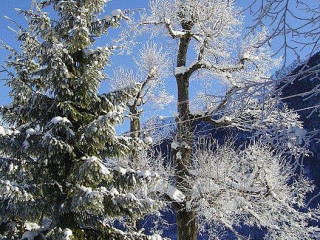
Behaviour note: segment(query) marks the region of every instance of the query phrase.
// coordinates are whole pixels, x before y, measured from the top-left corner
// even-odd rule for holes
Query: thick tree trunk
[[[137,104],[137,100],[138,102],[139,98],[137,98],[134,105],[133,106],[129,106],[130,114],[131,114],[130,125],[130,137],[135,138],[140,138],[141,134],[141,127],[140,114],[138,110]],[[130,157],[131,163],[133,168],[135,169],[137,168],[139,159],[138,160],[139,155],[139,151],[137,149],[133,149],[131,154]],[[135,227],[137,231],[140,229],[140,223],[141,219],[137,219],[134,224]]]
[[[178,87],[178,108],[179,116],[177,119],[178,130],[177,134],[177,138],[178,148],[173,151],[176,163],[176,171],[175,175],[178,189],[182,191],[186,196],[186,200],[188,200],[190,193],[191,188],[190,183],[186,181],[186,177],[189,175],[188,168],[192,163],[192,143],[193,139],[192,124],[192,120],[190,119],[189,108],[188,86],[189,86],[188,80],[182,76],[177,77]],[[198,225],[197,220],[197,216],[195,212],[189,209],[186,209],[186,203],[184,202],[178,204],[176,208],[177,216],[178,236],[178,240],[196,240],[197,238]]]
[[[196,213],[193,211],[189,212],[182,209],[180,210],[182,211],[178,211],[177,214],[178,238],[178,240],[197,240],[198,224]]]
[[[130,137],[135,138],[139,138],[141,134],[141,130],[140,115],[137,108],[136,104],[133,104],[135,105],[129,107],[130,112],[131,116],[130,125]],[[131,156],[130,155],[132,166],[133,168],[137,167],[138,159],[138,150],[133,149]]]
[[[192,144],[193,140],[192,119],[190,118],[189,101],[189,79],[190,77],[188,73],[182,73],[177,75],[176,74],[176,79],[178,90],[178,101],[177,106],[178,110],[177,127],[178,127],[177,134],[177,141],[178,147],[173,152],[176,163],[176,171],[175,175],[178,189],[183,192],[186,196],[185,202],[180,203],[175,206],[177,214],[178,240],[197,240],[198,225],[198,221],[196,212],[186,208],[186,202],[190,197],[190,191],[191,187],[189,182],[185,181],[189,174],[188,168],[192,163]],[[177,67],[181,67],[186,65],[187,52],[189,47],[190,37],[187,37],[180,39],[179,49],[177,59]],[[182,27],[190,28],[186,25]]]

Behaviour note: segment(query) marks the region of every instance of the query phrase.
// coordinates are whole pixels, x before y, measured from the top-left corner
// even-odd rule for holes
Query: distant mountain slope
[[[288,106],[290,108],[298,111],[300,118],[304,124],[304,128],[309,132],[313,132],[320,129],[320,121],[319,110],[316,106],[320,104],[320,95],[314,95],[310,97],[303,94],[319,88],[320,84],[319,73],[320,75],[320,51],[310,58],[307,62],[296,67],[291,73],[292,76],[301,75],[290,83],[285,85],[282,90],[282,96],[283,100]],[[316,133],[311,140],[309,149],[311,152],[310,156],[305,156],[304,163],[309,177],[314,180],[316,188],[313,194],[309,198],[319,193],[320,187],[320,142],[317,141],[320,139],[320,134]],[[320,197],[312,200],[311,206],[314,206],[320,202]],[[304,69],[305,74],[300,74]],[[307,71],[311,69],[313,71]]]

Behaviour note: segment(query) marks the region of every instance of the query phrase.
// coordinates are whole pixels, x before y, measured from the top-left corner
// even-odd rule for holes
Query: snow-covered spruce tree
[[[131,219],[140,218],[145,212],[153,209],[157,204],[145,195],[138,199],[130,191],[138,184],[150,184],[157,178],[152,174],[116,167],[107,167],[103,161],[106,157],[127,155],[132,149],[142,148],[144,143],[136,139],[116,136],[114,126],[122,121],[123,112],[128,102],[138,91],[135,86],[106,94],[97,94],[98,86],[104,78],[103,70],[107,66],[110,50],[108,46],[91,49],[96,37],[106,33],[109,27],[115,27],[123,15],[120,10],[113,11],[112,16],[99,20],[99,15],[104,8],[107,0],[50,0],[46,1],[32,1],[32,8],[27,11],[16,9],[28,20],[28,29],[19,26],[17,31],[21,49],[17,50],[5,45],[10,52],[6,69],[9,75],[7,85],[11,87],[12,104],[1,109],[1,114],[10,127],[0,127],[0,150],[4,157],[0,159],[0,239],[150,239],[150,237],[129,230],[124,232],[113,227],[113,222],[117,217],[126,216]]]
[[[306,133],[298,119],[298,115],[290,110],[275,97],[272,91],[276,84],[269,78],[271,69],[277,66],[279,62],[271,58],[272,54],[268,46],[262,44],[266,41],[267,33],[265,29],[247,35],[243,35],[242,12],[235,7],[235,1],[225,0],[169,0],[151,0],[150,11],[142,15],[137,25],[130,23],[135,33],[151,31],[153,36],[159,33],[164,38],[173,39],[172,44],[176,44],[175,63],[174,75],[177,85],[177,105],[178,115],[176,119],[177,131],[172,147],[175,166],[176,187],[186,195],[183,202],[173,203],[177,216],[178,240],[196,240],[198,233],[198,217],[210,219],[199,223],[213,222],[215,226],[231,229],[239,239],[242,239],[235,226],[244,225],[263,227],[268,230],[267,239],[311,239],[314,229],[308,226],[308,221],[313,218],[317,219],[316,211],[306,210],[308,214],[293,209],[304,207],[303,199],[306,192],[313,188],[303,177],[294,178],[294,166],[285,166],[282,156],[289,153],[296,159],[305,152],[306,140]],[[227,146],[223,149],[235,157],[229,164],[224,153],[220,150],[214,151],[209,148],[203,148],[198,151],[194,133],[194,122],[206,122],[216,127],[236,127],[240,129],[253,131],[257,144],[234,151],[232,146]],[[191,79],[204,79],[205,87],[194,102],[189,95]],[[199,193],[199,188],[204,186],[205,190]],[[134,36],[125,33],[121,37]],[[307,187],[303,190],[302,186],[305,181]],[[206,175],[206,170],[215,169]],[[278,179],[279,183],[274,182],[271,178]],[[205,188],[213,183],[215,187]],[[200,226],[204,230],[208,224]],[[223,175],[220,179],[220,168]],[[198,163],[204,163],[200,168]]]

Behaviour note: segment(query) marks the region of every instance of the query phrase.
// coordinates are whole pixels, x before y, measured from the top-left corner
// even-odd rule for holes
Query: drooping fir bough
[[[132,230],[122,231],[113,227],[114,219],[124,216],[133,221],[156,207],[157,203],[148,197],[146,191],[141,191],[149,187],[140,188],[139,198],[131,193],[137,185],[150,185],[150,190],[158,177],[153,173],[121,168],[117,166],[107,166],[104,161],[108,157],[125,156],[133,149],[143,148],[145,143],[139,139],[116,136],[114,127],[123,120],[123,111],[129,100],[138,93],[139,85],[106,94],[98,94],[98,86],[105,77],[103,71],[107,64],[111,50],[108,46],[92,48],[95,38],[107,32],[108,28],[117,26],[124,15],[120,10],[113,11],[111,16],[100,19],[100,15],[108,0],[50,0],[46,1],[32,1],[32,8],[27,11],[17,9],[18,13],[26,17],[28,24],[27,30],[19,26],[17,30],[20,49],[16,50],[5,44],[10,53],[5,69],[10,77],[6,84],[11,87],[12,104],[1,109],[1,114],[10,127],[0,127],[0,150],[2,156],[0,160],[0,239],[148,239],[152,238]]]

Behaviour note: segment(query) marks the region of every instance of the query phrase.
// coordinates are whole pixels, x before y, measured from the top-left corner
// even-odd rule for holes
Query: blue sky
[[[13,46],[18,46],[13,32],[12,31],[8,29],[9,21],[7,21],[4,17],[4,16],[8,16],[14,19],[16,19],[16,12],[14,8],[28,9],[30,5],[30,1],[20,0],[0,0],[2,1],[2,5],[0,9],[0,39],[5,42]],[[11,101],[8,97],[8,93],[9,89],[8,88],[3,86],[5,81],[1,80],[0,81],[0,105],[7,104]],[[2,64],[6,59],[7,53],[4,49],[0,48],[0,64]],[[6,78],[5,74],[1,74],[0,79]],[[19,18],[22,20],[24,19]],[[24,21],[19,21],[22,22]]]
[[[6,43],[16,48],[18,47],[18,43],[16,40],[15,35],[12,31],[8,29],[8,25],[12,27],[12,23],[5,19],[4,16],[8,16],[18,21],[18,23],[25,24],[25,21],[22,16],[17,16],[14,8],[29,9],[31,0],[1,0],[0,17],[0,32],[0,39]],[[108,13],[117,8],[124,9],[129,9],[146,8],[148,5],[148,0],[113,0],[107,4],[106,13]],[[9,88],[3,85],[5,83],[2,79],[0,82],[0,106],[10,103],[10,99],[8,96]],[[131,57],[120,56],[111,58],[112,64],[113,67],[121,65],[128,66],[132,66],[132,61]],[[8,53],[3,49],[0,48],[0,65],[4,62]],[[169,92],[173,93],[175,89],[175,83],[173,79],[169,79]],[[175,110],[175,104],[168,107],[165,115],[172,115]],[[104,92],[108,91],[107,84],[103,84],[100,91]],[[6,78],[5,74],[0,74],[0,79]],[[195,95],[195,90],[191,90],[191,95]],[[104,45],[103,39],[98,44]],[[237,1],[243,3],[245,2],[239,1]]]

